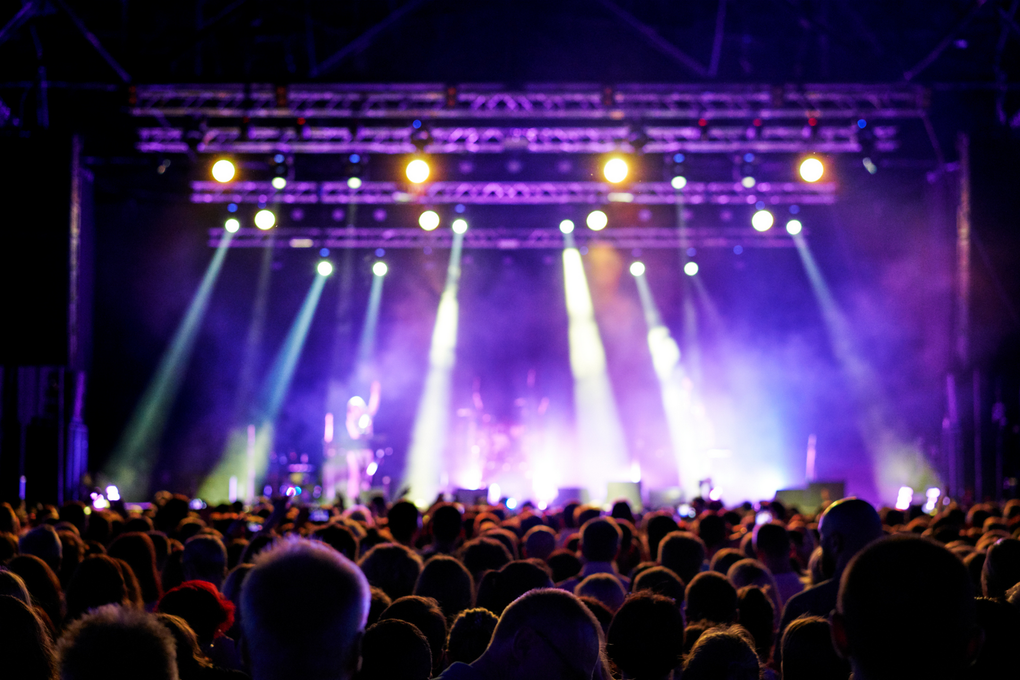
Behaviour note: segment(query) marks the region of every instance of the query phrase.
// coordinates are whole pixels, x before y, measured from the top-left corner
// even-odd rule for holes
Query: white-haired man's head
[[[360,645],[371,601],[369,585],[358,566],[324,543],[298,539],[280,542],[260,555],[244,582],[241,598],[241,618],[245,644],[254,680],[271,680],[300,677],[312,680],[338,680],[353,677],[360,665]]]

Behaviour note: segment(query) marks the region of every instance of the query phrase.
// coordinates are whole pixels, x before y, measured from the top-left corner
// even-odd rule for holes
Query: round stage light
[[[332,273],[333,269],[333,265],[327,260],[323,260],[318,263],[316,269],[318,274],[324,277],[328,276]]]
[[[262,209],[257,212],[254,218],[255,225],[262,230],[270,230],[276,223],[276,218],[274,213],[267,209]]]
[[[427,231],[431,231],[437,228],[440,223],[440,217],[435,211],[427,210],[420,215],[418,221],[421,228]]]
[[[684,272],[689,276],[694,276],[699,272],[699,267],[696,262],[690,261],[692,262],[687,262],[684,266]]]
[[[224,227],[227,232],[231,233],[235,233],[239,231],[240,227],[240,223],[238,219],[234,218],[228,218],[225,222]]]
[[[457,234],[464,234],[468,229],[468,224],[466,220],[460,218],[453,221],[452,225],[452,230]]]
[[[277,190],[283,190],[287,184],[287,180],[283,177],[277,176],[272,179],[271,182],[272,187]]]
[[[221,183],[226,183],[231,181],[235,176],[236,171],[233,162],[226,159],[222,159],[217,161],[213,164],[211,172],[214,179]]]
[[[607,161],[603,169],[604,176],[607,181],[614,184],[622,182],[626,179],[629,170],[627,162],[621,158],[613,158]]]
[[[750,176],[746,176],[741,179],[741,184],[744,188],[751,189],[756,185],[756,181],[754,177]]]
[[[802,229],[802,224],[799,220],[793,219],[786,223],[786,231],[791,235],[797,235],[801,233]]]
[[[803,160],[799,167],[799,174],[804,181],[811,183],[816,182],[821,179],[824,173],[824,165],[818,158],[810,157]]]
[[[362,180],[358,177],[352,177],[347,180],[347,184],[350,189],[358,190],[363,184]]]
[[[559,230],[564,234],[571,234],[574,230],[574,225],[573,220],[565,219],[560,222],[559,226]]]
[[[594,231],[600,231],[608,225],[608,217],[602,210],[595,210],[588,214],[586,221],[588,228]]]
[[[372,267],[373,275],[381,277],[386,275],[388,271],[388,267],[386,263],[382,261],[376,261]]]
[[[637,277],[641,276],[645,273],[646,269],[645,265],[639,261],[634,261],[630,266],[630,272],[633,276]]]
[[[406,166],[406,176],[411,183],[419,184],[424,182],[429,178],[430,170],[428,163],[422,159],[414,159]]]
[[[686,186],[687,182],[686,178],[683,176],[676,176],[672,178],[670,183],[672,187],[676,190],[681,190]]]
[[[771,212],[764,210],[759,210],[754,213],[751,220],[753,228],[760,232],[764,232],[770,229],[774,223],[774,218]]]

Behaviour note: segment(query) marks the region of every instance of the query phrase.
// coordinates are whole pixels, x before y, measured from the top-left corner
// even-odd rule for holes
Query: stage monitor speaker
[[[470,489],[458,488],[454,490],[453,496],[456,502],[461,504],[466,508],[476,505],[487,504],[487,489]]]
[[[667,487],[662,489],[652,489],[648,491],[649,503],[649,509],[653,509],[668,508],[674,511],[682,500],[682,492],[680,487]]]
[[[609,482],[607,488],[607,502],[611,504],[619,500],[626,500],[634,511],[642,511],[641,486],[640,482]]]
[[[551,505],[561,507],[571,502],[578,502],[585,504],[589,502],[590,498],[587,489],[580,487],[560,487],[556,497]]]

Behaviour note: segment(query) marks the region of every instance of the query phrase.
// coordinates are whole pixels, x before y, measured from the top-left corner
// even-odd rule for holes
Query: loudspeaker
[[[640,482],[609,482],[607,488],[607,502],[611,504],[618,500],[627,500],[634,511],[642,511],[641,488]]]

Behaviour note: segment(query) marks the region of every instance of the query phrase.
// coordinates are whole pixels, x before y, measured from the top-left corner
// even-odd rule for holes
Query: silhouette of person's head
[[[493,538],[479,537],[466,542],[459,551],[460,558],[464,565],[471,573],[477,584],[484,571],[497,570],[509,563],[512,559],[510,551],[499,541]]]
[[[6,595],[0,595],[0,660],[0,670],[3,676],[27,680],[53,680],[55,664],[53,643],[48,628],[29,604],[17,598]]]
[[[21,577],[15,573],[6,569],[0,568],[0,596],[8,596],[19,600],[31,606],[31,597],[25,583]]]
[[[49,619],[50,623],[58,630],[61,626],[63,617],[60,586],[58,578],[51,568],[41,559],[33,555],[20,555],[11,559],[8,564],[8,568],[19,576],[26,586],[34,604],[38,605]]]
[[[433,661],[428,640],[416,626],[403,620],[390,619],[377,622],[365,631],[362,646],[362,664],[357,680],[426,680],[432,676]]]
[[[531,590],[552,587],[553,583],[549,574],[545,569],[530,561],[513,561],[497,571],[491,571],[486,574],[479,585],[477,604],[490,610],[499,616],[511,602]]]
[[[616,612],[626,599],[626,592],[619,580],[613,575],[606,573],[590,574],[575,587],[574,594],[580,597],[584,596],[591,597],[601,602],[612,612]]]
[[[678,530],[678,526],[676,522],[670,515],[661,512],[647,515],[644,520],[645,530],[648,545],[649,555],[653,557],[658,556],[659,546],[662,540],[670,533]]]
[[[470,664],[481,656],[489,645],[494,630],[499,618],[485,608],[473,608],[461,612],[453,622],[448,636],[447,651],[447,659],[448,663],[460,662]]]
[[[760,675],[760,664],[750,635],[741,626],[733,626],[729,628],[713,628],[702,633],[697,639],[686,658],[682,678],[686,680],[758,680]]]
[[[19,539],[19,550],[20,554],[34,555],[43,560],[55,573],[59,573],[62,556],[62,544],[57,532],[53,526],[44,524],[30,530]]]
[[[749,632],[754,640],[755,650],[760,660],[765,662],[769,660],[774,639],[775,611],[773,602],[763,589],[756,585],[749,585],[738,588],[738,614],[737,623]]]
[[[417,580],[422,569],[422,559],[413,551],[402,544],[384,543],[371,548],[359,561],[359,566],[371,585],[381,588],[393,599],[412,594]]]
[[[546,560],[556,548],[556,534],[552,529],[546,526],[536,526],[527,531],[524,537],[523,543],[525,555],[529,558],[535,558]]]
[[[989,598],[1004,599],[1008,590],[1020,581],[1020,540],[1009,538],[996,541],[988,550],[982,567],[981,578],[981,586],[984,596]]]
[[[732,548],[721,548],[712,558],[710,564],[710,570],[726,575],[730,567],[737,562],[746,559],[746,555],[739,550]]]
[[[659,545],[658,556],[658,562],[676,573],[685,583],[689,583],[701,570],[707,554],[706,546],[700,538],[689,532],[675,531],[664,537]]]
[[[455,504],[445,503],[436,507],[432,513],[430,523],[433,538],[435,543],[444,546],[452,546],[460,536],[463,524],[463,517],[461,511]]]
[[[242,587],[242,628],[253,680],[272,680],[301,677],[332,679],[345,679],[353,676],[359,665],[361,639],[369,610],[370,595],[368,582],[356,565],[331,548],[321,543],[305,540],[292,540],[280,543],[260,555]]]
[[[692,622],[704,620],[718,624],[730,624],[735,622],[737,614],[737,591],[727,578],[715,572],[702,572],[693,578],[687,587],[685,594],[685,609],[687,621]]]
[[[632,583],[632,591],[636,593],[643,590],[648,590],[657,594],[670,598],[682,613],[685,599],[685,584],[676,574],[666,567],[656,566],[649,569],[644,570],[635,577]]]
[[[154,604],[162,595],[161,579],[156,567],[156,560],[154,544],[148,534],[140,532],[129,532],[120,535],[109,545],[108,554],[112,557],[122,559],[130,566],[140,586],[143,601],[148,604]]]
[[[785,527],[776,522],[769,522],[756,527],[753,533],[753,547],[757,557],[775,574],[790,571],[790,555],[791,545],[789,535]]]
[[[135,680],[140,677],[155,680],[178,680],[174,639],[170,632],[152,615],[139,610],[116,605],[106,605],[87,614],[70,625],[59,642],[57,651],[60,680]]]
[[[824,570],[838,578],[854,556],[870,543],[883,536],[882,522],[873,506],[862,500],[850,497],[835,502],[826,509],[819,521],[820,542],[823,552]]]
[[[586,562],[610,562],[614,560],[618,552],[622,535],[619,527],[614,519],[610,517],[598,517],[588,520],[581,528],[581,541],[580,545],[582,556]]]
[[[185,580],[200,580],[210,583],[219,590],[227,573],[227,551],[221,540],[215,536],[209,535],[198,535],[191,538],[186,542],[182,558],[183,575]]]
[[[572,552],[566,549],[557,549],[546,558],[546,562],[552,571],[552,578],[555,583],[559,583],[565,580],[573,577],[580,573],[583,565],[579,558]]]
[[[394,539],[403,545],[410,545],[421,528],[421,518],[417,507],[409,501],[403,500],[394,504],[387,513],[387,526]]]
[[[616,613],[609,627],[606,651],[611,661],[626,677],[638,680],[655,680],[665,677],[681,663],[683,654],[683,618],[671,599],[649,592],[639,592],[628,597]]]
[[[474,602],[474,582],[469,571],[457,560],[445,555],[437,555],[427,560],[415,585],[414,594],[435,599],[438,603],[448,621],[452,621],[460,612],[471,607]]]
[[[66,594],[67,620],[77,619],[89,610],[108,604],[125,604],[129,602],[126,584],[117,561],[105,555],[96,555],[87,558],[78,566],[68,586]]]
[[[782,674],[783,680],[848,680],[850,673],[849,663],[837,654],[832,642],[831,629],[828,620],[820,617],[803,616],[791,622],[785,630],[781,642]]]
[[[976,624],[973,588],[965,567],[958,557],[941,545],[911,534],[901,534],[872,543],[857,555],[842,576],[836,612],[832,616],[833,638],[840,653],[850,660],[856,680],[914,677],[945,679],[959,677],[976,655],[980,644],[980,632]]]
[[[711,552],[723,546],[726,541],[728,534],[725,520],[716,513],[712,512],[701,516],[698,521],[698,535]]]
[[[429,645],[433,665],[432,670],[437,676],[442,667],[443,654],[447,633],[446,618],[435,599],[417,596],[405,596],[394,601],[381,615],[379,621],[393,619],[405,621],[415,626],[425,637]]]

